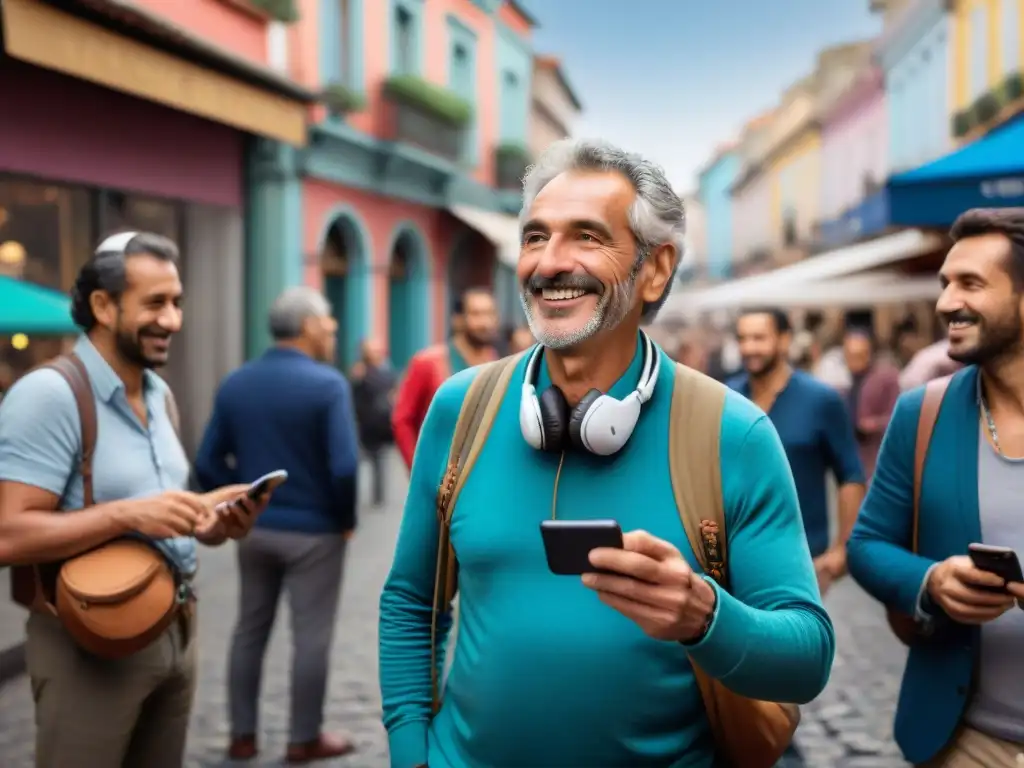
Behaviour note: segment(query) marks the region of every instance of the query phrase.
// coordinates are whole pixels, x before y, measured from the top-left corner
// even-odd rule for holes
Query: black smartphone
[[[1024,574],[1017,555],[1014,550],[1006,547],[974,543],[970,543],[968,550],[973,565],[980,570],[993,573],[1001,577],[1008,582],[1019,582],[1024,583]]]
[[[541,522],[540,527],[549,568],[554,575],[578,575],[600,571],[589,562],[589,554],[595,548],[623,548],[623,536],[619,524],[613,520],[546,520]]]
[[[288,472],[285,470],[279,470],[268,473],[259,478],[251,484],[246,494],[249,499],[255,501],[260,499],[267,494],[273,491],[288,479]]]

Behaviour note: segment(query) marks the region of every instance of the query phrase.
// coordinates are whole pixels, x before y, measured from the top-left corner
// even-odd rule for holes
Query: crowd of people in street
[[[195,576],[203,548],[236,541],[240,604],[227,664],[228,759],[251,760],[261,752],[259,708],[263,660],[283,595],[289,602],[293,659],[287,763],[302,764],[351,754],[354,741],[324,728],[332,646],[348,548],[359,521],[358,468],[371,465],[370,513],[389,502],[388,461],[394,449],[411,475],[393,564],[380,599],[379,659],[382,706],[392,768],[668,766],[764,768],[800,759],[792,745],[799,711],[827,686],[837,640],[823,597],[848,573],[889,612],[893,632],[910,647],[893,733],[907,761],[930,768],[1016,768],[1024,758],[1024,582],[1016,556],[1024,551],[1024,527],[1015,505],[1024,483],[1024,209],[967,210],[953,228],[936,310],[947,337],[932,344],[907,324],[884,350],[870,327],[849,323],[832,349],[795,331],[785,307],[749,308],[738,314],[728,343],[710,347],[694,329],[657,326],[657,316],[676,279],[685,235],[684,205],[658,165],[607,143],[568,140],[552,145],[525,177],[519,279],[527,326],[502,330],[492,293],[472,286],[457,298],[448,342],[418,352],[402,373],[391,369],[383,343],[366,338],[357,364],[343,374],[335,364],[337,322],[322,292],[299,286],[280,294],[267,317],[274,345],[222,381],[193,462],[181,446],[175,396],[159,376],[184,317],[176,243],[145,232],[122,232],[104,239],[76,281],[71,311],[83,334],[68,354],[14,382],[0,403],[0,563],[14,566],[15,597],[28,609],[27,642],[39,768],[181,768],[196,678]]]

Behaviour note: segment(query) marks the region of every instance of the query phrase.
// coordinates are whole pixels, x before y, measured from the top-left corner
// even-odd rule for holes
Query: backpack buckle
[[[449,463],[438,489],[437,500],[437,513],[438,519],[441,524],[446,524],[449,516],[451,500],[453,496],[458,475],[458,458]]]
[[[715,521],[701,520],[701,539],[707,573],[718,582],[722,581],[725,566],[724,559],[719,539],[719,526]]]

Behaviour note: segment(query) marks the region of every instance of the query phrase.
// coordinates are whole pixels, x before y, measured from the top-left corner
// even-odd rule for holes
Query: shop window
[[[0,177],[0,275],[22,279],[60,291],[70,290],[79,267],[90,257],[95,238],[94,217],[94,193],[86,189],[68,187],[33,181]]]
[[[1020,4],[1018,0],[1002,0],[1001,34],[1002,38],[1001,42],[1003,66],[1003,75],[1010,75],[1021,70],[1021,52],[1020,48],[1021,32]]]
[[[980,97],[988,90],[989,83],[988,62],[988,13],[986,4],[978,4],[970,15],[970,46],[969,73],[970,97],[971,101]]]
[[[395,42],[396,46],[395,59],[395,73],[401,75],[412,74],[416,73],[415,58],[414,21],[412,16],[406,8],[398,7],[395,13]]]
[[[284,23],[277,21],[270,21],[267,27],[267,57],[270,68],[280,73],[287,74],[289,70],[289,27]]]
[[[793,247],[797,245],[798,241],[797,225],[795,214],[791,209],[784,214],[783,221],[783,243],[785,247]]]

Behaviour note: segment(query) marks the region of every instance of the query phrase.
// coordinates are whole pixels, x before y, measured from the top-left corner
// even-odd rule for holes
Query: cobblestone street
[[[882,611],[848,579],[831,591],[826,602],[838,630],[839,646],[830,686],[824,695],[805,709],[798,740],[807,768],[899,768],[904,765],[891,739],[892,714],[904,652],[887,628]],[[387,768],[386,738],[380,724],[377,661],[376,617],[380,588],[388,570],[400,516],[398,504],[384,511],[363,510],[359,533],[350,547],[334,653],[326,727],[350,732],[360,746],[357,755],[321,764],[335,768]],[[229,765],[221,758],[227,736],[225,713],[225,670],[228,642],[236,611],[236,581],[232,548],[205,553],[200,576],[201,602],[201,676],[189,745],[188,767],[195,768]],[[264,678],[262,759],[251,766],[280,765],[287,734],[289,647],[287,614],[281,615],[268,654]],[[0,689],[0,765],[4,768],[31,768],[33,732],[31,699],[27,680],[21,677]],[[391,493],[397,500],[405,489],[396,485]]]

